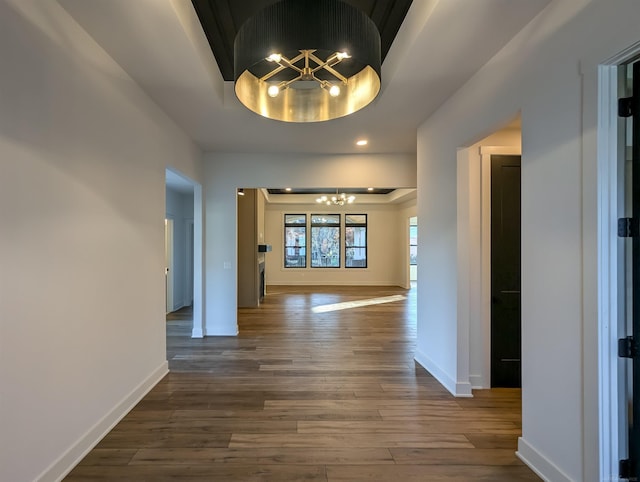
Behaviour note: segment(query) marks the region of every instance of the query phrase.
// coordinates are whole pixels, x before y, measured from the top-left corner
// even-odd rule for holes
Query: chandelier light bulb
[[[333,97],[336,97],[340,95],[340,87],[336,85],[332,85],[329,90],[329,94]]]
[[[340,60],[346,59],[352,57],[346,52],[337,52],[336,55],[337,59]]]
[[[266,60],[270,62],[274,62],[278,63],[280,62],[282,58],[281,54],[275,53],[273,53],[266,58]]]
[[[278,96],[280,91],[279,87],[276,85],[271,85],[270,87],[269,85],[267,92],[270,97],[274,98]]]

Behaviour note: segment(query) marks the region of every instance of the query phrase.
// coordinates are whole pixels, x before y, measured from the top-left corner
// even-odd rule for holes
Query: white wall
[[[188,246],[188,230],[193,222],[193,194],[180,192],[166,188],[166,217],[173,220],[173,270],[169,273],[173,278],[173,311],[192,304],[193,292],[193,277],[187,277],[191,272],[188,267],[189,252],[193,253],[193,246]]]
[[[207,306],[206,335],[237,335],[236,293],[237,289],[236,268],[236,188],[287,187],[311,188],[316,187],[415,187],[416,178],[415,155],[290,155],[236,154],[209,152],[205,157],[206,216],[206,292]]]
[[[0,82],[0,221],[3,227],[0,236],[0,475],[2,481],[58,480],[166,371],[164,307],[164,200],[165,168],[172,164],[195,179],[201,178],[201,154],[177,128],[68,16],[57,3],[34,0],[0,1],[0,56],[3,66]]]
[[[596,65],[640,40],[636,22],[640,15],[640,3],[628,0],[555,1],[418,130],[418,213],[420,225],[426,227],[420,238],[420,282],[418,286],[418,357],[454,391],[458,380],[458,342],[466,335],[460,333],[457,317],[458,298],[457,207],[456,185],[457,181],[456,149],[470,146],[522,111],[522,254],[523,435],[519,442],[519,454],[550,481],[598,481],[597,332],[595,225],[597,220],[594,136],[597,122]]]
[[[356,199],[356,203],[347,207],[337,207],[293,204],[289,205],[275,204],[268,204],[266,212],[266,238],[268,243],[273,245],[273,251],[266,254],[266,276],[268,285],[288,285],[293,284],[316,285],[356,285],[405,286],[405,259],[408,246],[404,242],[406,236],[404,232],[405,221],[402,206],[392,205],[374,205],[358,204]],[[341,221],[344,225],[344,214],[367,214],[367,268],[344,268],[344,246],[341,246],[341,268],[311,268],[309,258],[306,268],[284,268],[284,215],[286,214],[307,214],[308,221],[312,213],[342,214]],[[310,246],[306,253],[310,255]],[[344,239],[344,231],[340,234]]]

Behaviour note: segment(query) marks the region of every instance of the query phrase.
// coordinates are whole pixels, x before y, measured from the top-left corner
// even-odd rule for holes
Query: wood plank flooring
[[[473,399],[454,399],[439,383],[413,360],[416,330],[415,291],[391,287],[271,287],[260,308],[239,310],[239,336],[191,339],[190,313],[180,312],[167,317],[167,354],[171,371],[71,472],[65,480],[192,481],[423,481],[434,482],[473,481],[512,482],[540,480],[513,455],[522,428],[519,390],[477,390]],[[395,301],[360,307],[362,300],[375,300],[396,295]],[[331,304],[335,311],[317,310]]]

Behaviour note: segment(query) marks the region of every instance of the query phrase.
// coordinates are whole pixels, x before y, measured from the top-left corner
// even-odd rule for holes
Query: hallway
[[[393,287],[290,287],[272,286],[259,309],[239,309],[239,337],[191,339],[191,320],[179,313],[167,320],[167,352],[171,371],[87,456],[65,480],[314,481],[530,481],[539,480],[514,454],[521,426],[519,390],[476,391],[472,399],[454,398],[413,360],[415,340],[415,288],[409,291]]]

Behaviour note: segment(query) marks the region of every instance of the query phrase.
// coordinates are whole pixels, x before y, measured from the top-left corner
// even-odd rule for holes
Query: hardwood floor
[[[261,308],[239,310],[239,336],[191,339],[190,313],[172,314],[167,320],[167,354],[171,371],[71,472],[66,480],[195,481],[454,481],[518,482],[540,480],[514,456],[521,426],[519,390],[476,391],[473,399],[454,399],[439,383],[413,360],[416,330],[415,291],[389,287],[270,287]],[[370,300],[379,304],[363,305],[362,300]]]

